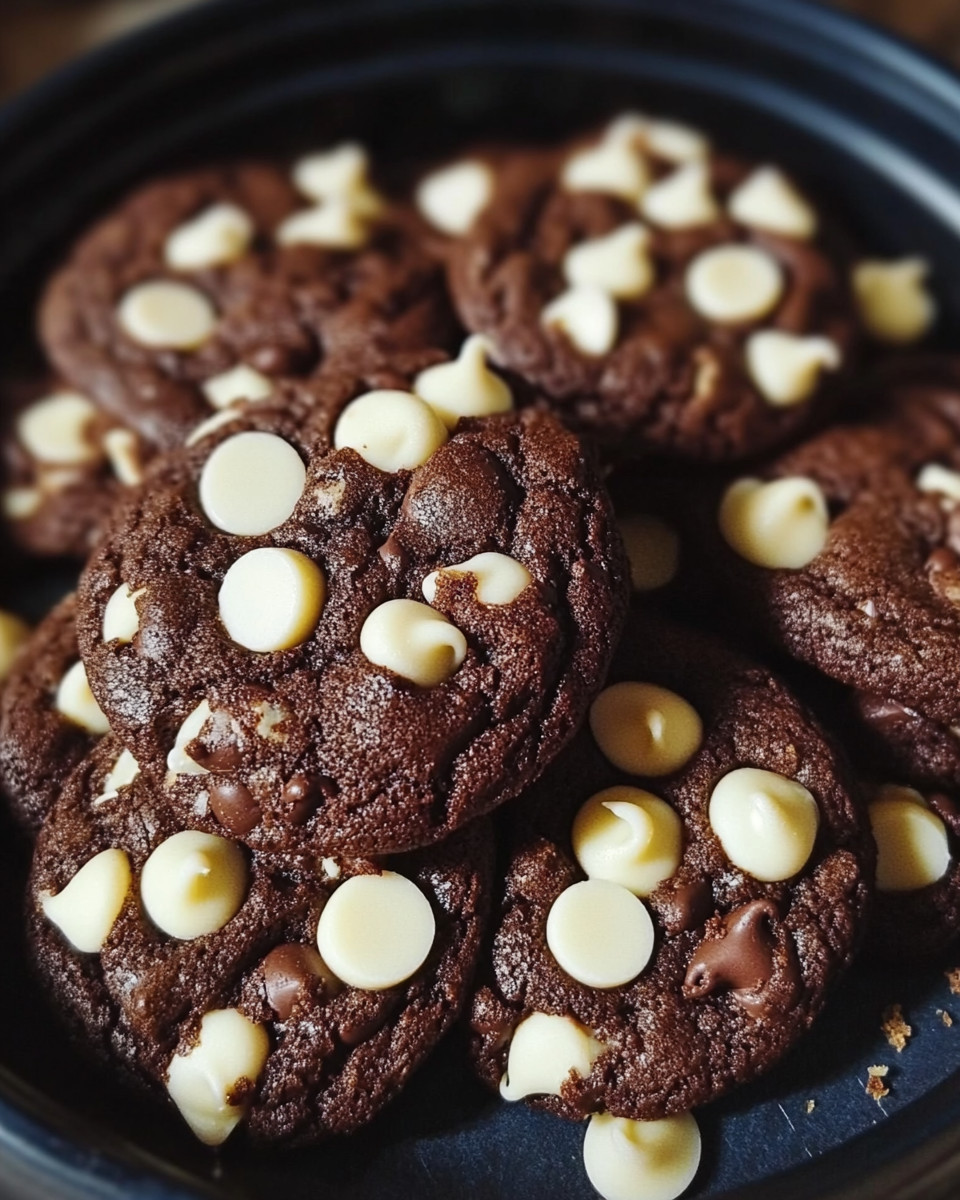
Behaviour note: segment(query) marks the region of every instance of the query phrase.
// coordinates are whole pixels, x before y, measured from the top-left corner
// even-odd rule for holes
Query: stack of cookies
[[[1,621],[0,779],[13,813],[35,841],[25,920],[37,972],[81,1041],[173,1104],[202,1142],[306,1143],[362,1127],[393,1097],[463,1011],[475,1071],[504,1097],[590,1123],[584,1150],[589,1177],[605,1196],[679,1195],[696,1173],[700,1143],[690,1111],[772,1067],[810,1026],[860,946],[931,955],[960,932],[960,732],[952,669],[960,631],[960,367],[903,352],[934,320],[921,262],[866,260],[780,169],[719,155],[701,132],[671,121],[625,113],[594,134],[551,149],[496,146],[423,170],[408,196],[386,194],[361,147],[347,143],[289,164],[235,163],[146,184],[82,237],[44,291],[38,317],[46,374],[10,387],[3,506],[10,534],[28,554],[83,558],[78,585],[30,634],[12,617]],[[796,675],[803,702],[763,661]]]

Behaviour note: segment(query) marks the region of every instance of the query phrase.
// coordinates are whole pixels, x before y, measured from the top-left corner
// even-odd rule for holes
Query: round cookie
[[[867,693],[847,692],[833,708],[829,722],[846,748],[860,777],[878,846],[877,888],[866,947],[874,956],[900,963],[930,959],[955,942],[960,932],[960,741],[955,730],[941,726],[902,705]]]
[[[7,389],[14,410],[3,443],[4,472],[3,515],[14,540],[28,553],[45,556],[86,557],[121,488],[140,482],[151,451],[133,431],[120,426],[89,398],[58,382],[48,381],[45,387],[32,380],[31,384]]]
[[[857,319],[846,276],[845,258],[816,210],[775,167],[747,165],[713,153],[700,134],[629,114],[614,121],[597,136],[550,153],[519,151],[497,171],[494,193],[465,237],[453,248],[449,273],[455,303],[465,326],[492,339],[496,361],[532,382],[566,421],[621,451],[655,449],[702,460],[724,461],[750,455],[787,439],[834,405],[834,379],[854,355]]]
[[[960,607],[957,507],[960,502],[960,372],[952,359],[901,365],[864,388],[867,418],[829,429],[748,476],[736,479],[704,506],[702,524],[715,573],[745,621],[794,657],[850,687],[905,706],[946,728],[960,723]]]
[[[595,1110],[640,1120],[658,1119],[704,1103],[771,1068],[809,1027],[860,942],[871,888],[873,851],[864,816],[848,789],[843,767],[816,723],[776,678],[699,634],[635,613],[629,621],[607,685],[591,708],[589,725],[510,813],[507,825],[507,873],[490,956],[471,1008],[472,1054],[481,1077],[509,1100],[529,1096],[537,1106],[576,1120]]]
[[[608,500],[589,454],[550,417],[532,412],[462,420],[451,432],[437,417],[442,393],[418,376],[414,383],[437,407],[400,389],[363,394],[351,378],[328,377],[314,390],[309,422],[255,410],[159,463],[145,486],[124,501],[82,576],[79,638],[93,687],[118,734],[153,778],[164,778],[168,800],[206,828],[227,827],[253,847],[371,853],[413,848],[434,841],[515,794],[541,771],[573,734],[607,667],[625,608],[626,568]],[[128,631],[105,640],[104,615],[113,597],[133,594]],[[265,459],[243,457],[252,434],[266,441]],[[453,367],[454,399],[463,400],[459,363]]]
[[[0,691],[0,786],[19,824],[36,832],[74,767],[106,731],[107,723],[89,691],[79,659],[75,629],[76,597],[71,593],[40,623],[19,653]]]
[[[440,269],[420,246],[417,220],[406,210],[380,200],[365,181],[365,163],[353,182],[326,180],[332,191],[321,200],[316,160],[336,160],[337,150],[297,164],[292,172],[267,164],[241,163],[194,172],[147,184],[81,238],[43,296],[39,319],[41,341],[64,378],[156,446],[175,446],[197,422],[235,399],[256,399],[268,392],[273,378],[309,375],[326,357],[341,357],[361,366],[390,351],[441,344],[451,335],[451,321]],[[337,219],[317,224],[302,219],[323,209]],[[315,207],[306,207],[305,186],[313,188]]]
[[[453,1022],[467,994],[487,912],[492,868],[492,840],[486,823],[476,823],[438,848],[382,861],[250,854],[231,841],[186,831],[142,774],[110,781],[122,749],[111,736],[78,766],[38,838],[29,889],[28,920],[34,959],[57,1007],[88,1045],[173,1100],[198,1138],[216,1146],[239,1124],[255,1143],[302,1143],[358,1129],[395,1096]]]

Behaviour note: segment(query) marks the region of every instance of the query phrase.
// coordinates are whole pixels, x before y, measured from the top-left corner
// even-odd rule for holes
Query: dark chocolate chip
[[[222,780],[214,783],[210,790],[210,808],[217,820],[233,835],[242,836],[250,832],[259,824],[261,817],[260,809],[248,788],[240,781]]]
[[[701,998],[718,990],[731,989],[735,999],[751,1015],[761,1019],[778,1006],[794,999],[801,980],[795,950],[790,935],[783,939],[780,987],[771,988],[776,972],[776,959],[780,946],[774,934],[774,926],[781,918],[776,904],[769,900],[758,899],[732,911],[723,920],[723,932],[720,937],[707,936],[694,951],[684,982],[684,992],[693,998]]]
[[[267,1001],[280,1020],[288,1020],[299,999],[309,984],[323,974],[323,962],[318,952],[309,946],[293,943],[288,943],[276,947],[267,955],[262,964]]]
[[[696,880],[671,888],[667,885],[655,895],[654,899],[657,912],[667,933],[672,934],[696,929],[705,923],[714,910],[712,890],[708,882],[704,880]]]

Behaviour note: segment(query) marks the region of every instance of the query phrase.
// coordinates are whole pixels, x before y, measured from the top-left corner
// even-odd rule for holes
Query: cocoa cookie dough
[[[189,173],[146,185],[83,236],[44,294],[39,319],[42,344],[65,379],[157,447],[176,446],[200,420],[235,400],[259,400],[277,378],[309,376],[327,358],[339,357],[360,368],[389,352],[447,343],[453,329],[441,271],[422,246],[416,215],[379,197],[366,179],[366,158],[360,147],[340,148],[299,161],[292,170],[266,164],[243,163]]]
[[[411,391],[359,389],[355,381],[336,376],[314,391],[310,422],[253,410],[161,462],[146,484],[123,502],[82,577],[78,636],[94,689],[119,736],[179,811],[209,829],[229,830],[255,848],[361,853],[408,849],[434,841],[522,790],[570,739],[605,672],[622,623],[627,583],[622,546],[593,462],[574,437],[546,415],[530,412],[461,419],[452,429],[459,411],[487,411],[505,400],[500,379],[483,367],[466,388],[464,357],[416,377]]]
[[[847,277],[848,259],[823,214],[776,168],[736,162],[713,152],[704,137],[691,130],[626,114],[592,138],[551,152],[518,152],[497,170],[492,195],[451,253],[449,274],[455,303],[465,326],[490,337],[497,362],[529,380],[547,396],[552,409],[579,430],[597,436],[618,452],[653,449],[703,460],[738,459],[781,443],[835,404],[837,380],[854,359],[857,316]]]
[[[75,627],[76,597],[71,593],[39,625],[17,656],[0,692],[0,787],[19,824],[36,832],[74,767],[109,728],[90,691],[78,652]]]
[[[828,676],[884,702],[895,702],[946,728],[960,723],[958,652],[960,645],[960,524],[960,372],[953,360],[934,360],[897,367],[864,390],[865,418],[832,428],[749,475],[733,480],[704,510],[702,526],[713,551],[711,568],[749,624],[791,655]]]
[[[438,848],[383,860],[252,854],[234,841],[185,829],[143,774],[132,774],[128,754],[110,736],[78,766],[38,838],[28,896],[28,923],[34,958],[57,1010],[93,1050],[124,1067],[175,1104],[195,1135],[210,1146],[222,1143],[238,1125],[255,1143],[305,1143],[364,1126],[401,1089],[456,1017],[469,987],[488,906],[493,847],[487,824],[476,823]]]
[[[488,965],[483,968],[470,1019],[474,1061],[482,1078],[509,1100],[528,1098],[539,1107],[576,1120],[595,1110],[633,1119],[654,1120],[700,1105],[771,1068],[810,1025],[861,940],[872,880],[873,851],[864,815],[849,792],[843,767],[816,723],[774,676],[692,631],[636,615],[630,618],[606,688],[591,707],[588,727],[508,815],[506,879]]]
[[[120,489],[140,482],[152,451],[135,432],[119,425],[88,397],[55,380],[43,385],[36,382],[4,388],[3,400],[12,413],[3,435],[4,470],[2,502],[3,516],[15,542],[32,555],[84,558],[90,550]]]

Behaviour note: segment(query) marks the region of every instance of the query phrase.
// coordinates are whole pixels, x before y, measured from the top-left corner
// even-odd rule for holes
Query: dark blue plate
[[[880,251],[922,253],[934,266],[948,329],[960,319],[960,83],[950,72],[869,27],[794,0],[343,0],[235,0],[203,7],[113,46],[60,73],[0,113],[0,351],[6,364],[31,356],[32,307],[38,283],[73,234],[139,176],[235,151],[296,149],[344,136],[361,137],[402,176],[403,163],[494,134],[541,139],[582,127],[626,105],[688,117],[736,151],[781,159],[802,175]],[[418,1075],[401,1102],[356,1139],[294,1154],[253,1155],[238,1144],[214,1159],[195,1145],[174,1118],[126,1091],[74,1054],[29,978],[18,931],[26,850],[5,827],[0,878],[0,1194],[65,1198],[314,1197],[591,1197],[581,1164],[582,1128],[496,1102],[471,1081],[454,1037]],[[958,1196],[960,1173],[960,996],[951,995],[943,971],[960,963],[958,955],[915,976],[861,967],[843,984],[814,1033],[765,1080],[700,1113],[705,1159],[691,1196],[896,1200]],[[9,556],[0,583],[0,603],[37,611],[71,580],[60,571],[17,567]],[[915,1034],[901,1055],[888,1046],[879,1030],[883,1008],[900,1002]],[[889,1064],[890,1095],[879,1105],[864,1093],[868,1065]]]

